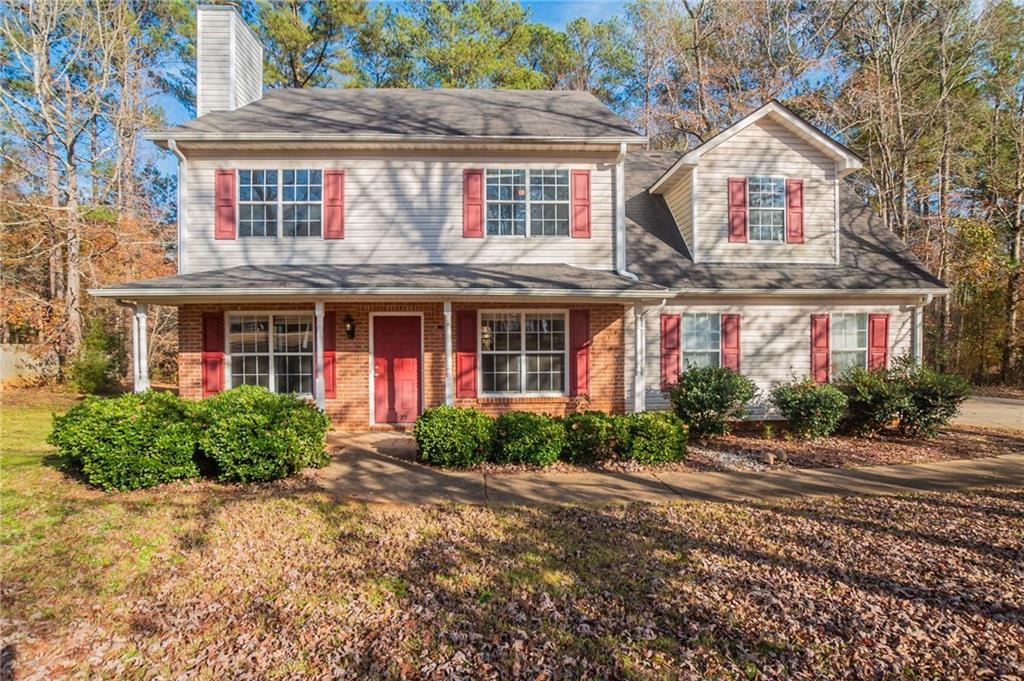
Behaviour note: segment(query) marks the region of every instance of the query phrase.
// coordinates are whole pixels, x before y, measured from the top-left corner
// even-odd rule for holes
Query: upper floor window
[[[487,393],[520,394],[525,393],[563,393],[565,389],[567,364],[566,313],[535,313],[501,312],[481,314],[480,341],[482,392]]]
[[[568,170],[542,170],[490,169],[486,172],[486,234],[493,236],[568,236],[570,232],[570,198]]]
[[[868,332],[868,313],[832,313],[831,318],[831,376],[838,377],[851,367],[867,368]]]
[[[786,194],[785,179],[780,177],[753,176],[747,178],[749,237],[750,241],[784,242],[785,238],[785,212]]]
[[[240,237],[320,237],[322,226],[322,170],[282,170],[239,170],[239,216],[238,233]]]
[[[683,343],[682,354],[684,362],[688,367],[699,368],[711,366],[716,367],[720,365],[721,355],[721,322],[720,315],[716,313],[688,313],[683,315],[682,321],[683,329]]]

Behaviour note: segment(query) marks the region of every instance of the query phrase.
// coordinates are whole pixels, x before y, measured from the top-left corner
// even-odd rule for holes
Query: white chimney
[[[197,81],[196,108],[198,117],[213,111],[234,110],[262,97],[263,50],[260,42],[244,21],[234,5],[200,5],[197,9]]]

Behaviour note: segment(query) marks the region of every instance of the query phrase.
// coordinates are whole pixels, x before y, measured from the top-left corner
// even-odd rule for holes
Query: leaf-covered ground
[[[43,440],[49,423],[47,404],[22,404],[4,411],[0,552],[4,668],[21,678],[108,677],[280,678],[310,676],[442,678],[605,678],[907,676],[916,678],[1024,675],[1024,490],[1008,489],[889,498],[823,499],[735,504],[688,503],[611,508],[503,509],[462,506],[406,507],[339,503],[305,479],[241,488],[204,483],[109,495],[90,490],[60,472]]]

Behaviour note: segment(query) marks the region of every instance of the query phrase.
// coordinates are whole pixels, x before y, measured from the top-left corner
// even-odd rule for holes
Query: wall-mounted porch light
[[[344,330],[348,339],[355,339],[356,327],[355,321],[351,314],[347,313],[343,320]]]

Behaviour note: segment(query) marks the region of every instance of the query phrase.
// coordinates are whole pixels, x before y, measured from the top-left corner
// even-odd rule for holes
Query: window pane
[[[783,178],[758,176],[748,177],[748,216],[750,237],[752,241],[784,241],[785,203],[785,183]]]
[[[524,170],[504,169],[486,170],[486,229],[488,235],[507,236],[523,236],[526,232],[526,174]]]
[[[269,349],[269,324],[267,316],[231,316],[230,321],[228,339],[228,350],[230,354],[249,353],[267,353]]]
[[[521,392],[520,379],[520,354],[483,354],[481,358],[482,362],[482,377],[483,391],[488,393],[509,392]]]
[[[256,385],[269,388],[269,356],[251,356],[232,356],[231,369],[231,385]]]
[[[853,367],[867,368],[866,358],[866,350],[844,351],[837,351],[833,350],[832,355],[831,370],[833,378],[837,378],[849,369]]]
[[[284,206],[282,216],[282,234],[286,237],[321,237],[321,222],[322,172],[318,170],[301,169],[283,171],[283,200],[288,203]]]
[[[715,367],[719,366],[720,360],[720,352],[685,352],[683,356],[684,363],[687,368],[692,368]]]
[[[276,392],[283,393],[312,394],[313,390],[313,359],[312,354],[306,355],[281,355],[275,357],[275,374]]]
[[[521,337],[520,316],[516,314],[483,314],[481,318],[481,351],[507,351],[512,350],[517,351],[521,350]]]
[[[565,320],[563,315],[527,314],[525,323],[526,351],[550,351],[554,350],[561,351],[565,350]]]
[[[527,354],[526,359],[526,391],[531,392],[562,392],[564,381],[564,353],[555,354]]]
[[[303,315],[277,315],[274,319],[274,345],[275,353],[288,353],[304,352],[313,353],[313,317]]]
[[[697,353],[704,352],[717,355],[720,349],[720,315],[716,313],[689,313],[683,315],[683,351],[684,357],[688,357],[691,353]]]

